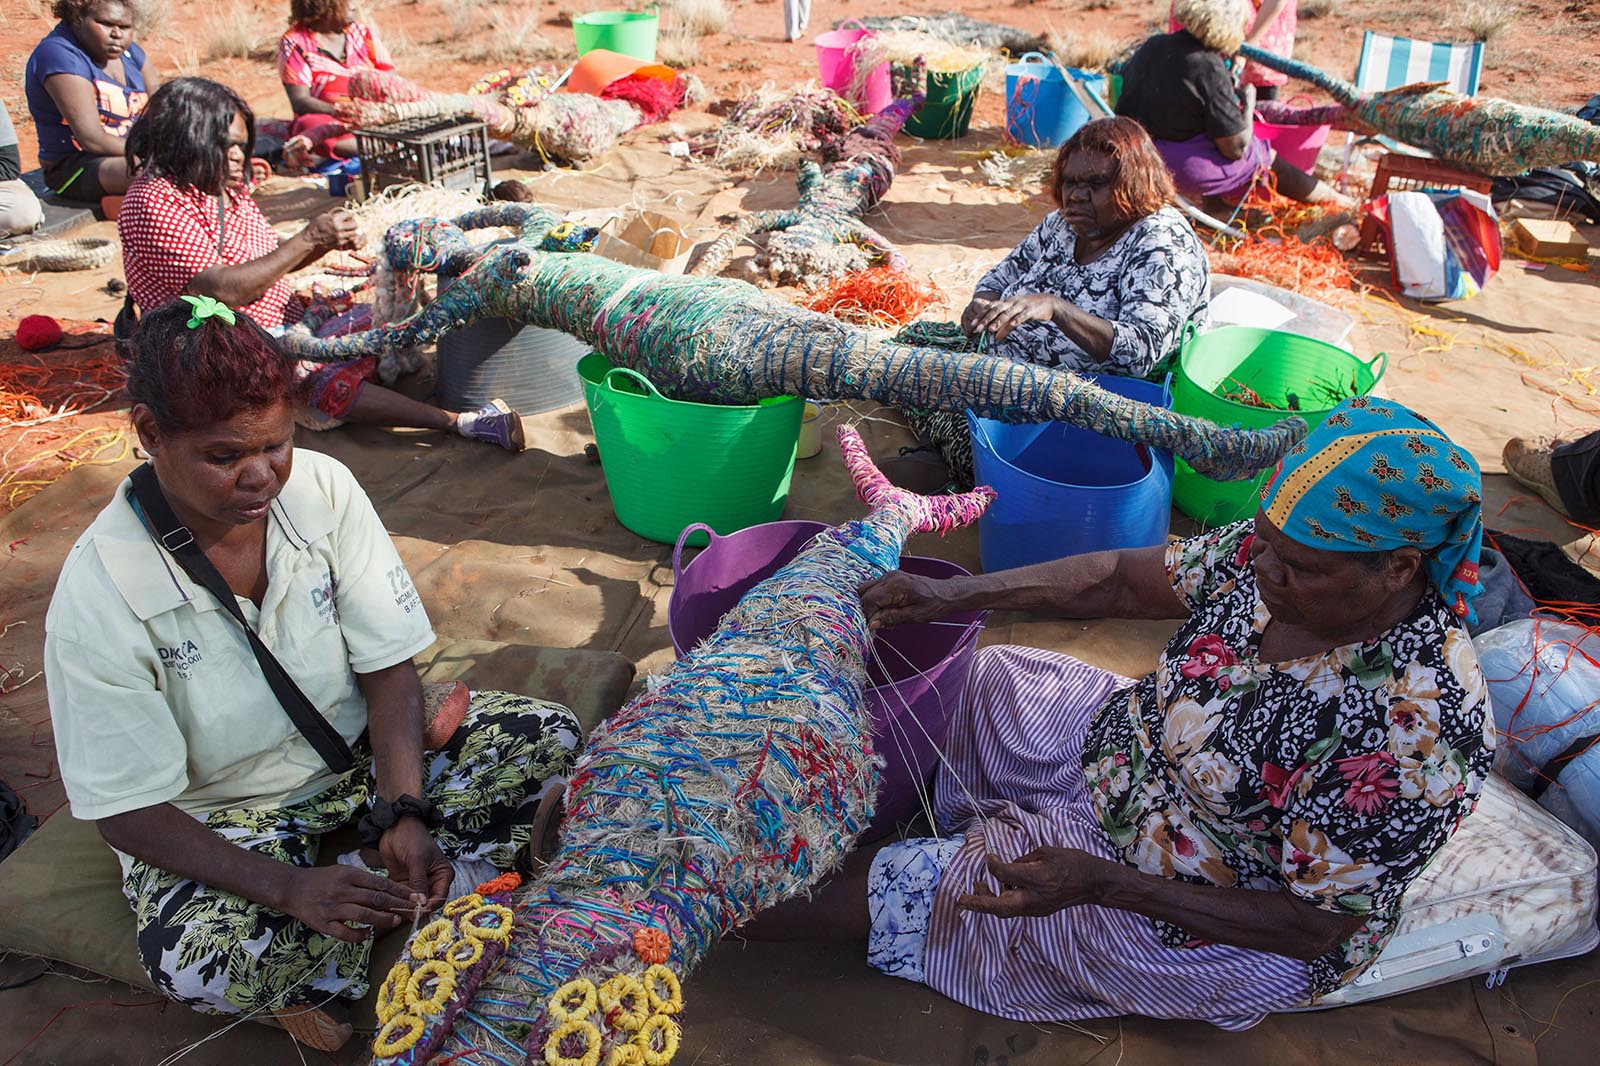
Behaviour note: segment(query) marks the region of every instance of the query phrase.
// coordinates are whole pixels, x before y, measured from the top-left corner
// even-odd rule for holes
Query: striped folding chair
[[[1364,32],[1355,79],[1356,87],[1365,93],[1398,88],[1415,83],[1442,82],[1455,91],[1469,97],[1477,94],[1482,68],[1484,43],[1480,41],[1464,42],[1430,42],[1369,32]],[[1377,143],[1397,154],[1427,157],[1428,153],[1381,136],[1347,139],[1343,170],[1346,174],[1357,145]]]
[[[1358,88],[1364,92],[1382,91],[1420,82],[1445,82],[1455,91],[1468,96],[1477,95],[1481,73],[1484,48],[1483,42],[1428,42],[1364,31],[1355,80]]]

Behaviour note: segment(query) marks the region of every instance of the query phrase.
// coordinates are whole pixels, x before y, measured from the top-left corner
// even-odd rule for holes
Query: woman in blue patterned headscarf
[[[1470,812],[1491,767],[1494,735],[1486,688],[1467,630],[1481,530],[1479,473],[1471,457],[1430,422],[1390,401],[1359,397],[1341,405],[1284,460],[1252,518],[1163,546],[1083,554],[1019,569],[940,580],[893,573],[862,589],[862,602],[873,626],[923,622],[959,611],[1004,608],[1072,618],[1113,617],[1178,620],[1155,670],[1137,683],[1053,652],[994,644],[977,652],[961,702],[949,711],[949,741],[931,806],[941,837],[898,841],[857,859],[812,901],[760,922],[748,935],[784,935],[783,921],[803,920],[807,935],[866,937],[870,964],[992,1013],[1027,1021],[1077,1020],[1133,1013],[1244,1028],[1271,1011],[1317,1002],[1362,974],[1398,927],[1404,892]]]
[[[1475,620],[1469,601],[1479,593],[1477,561],[1482,540],[1480,471],[1472,456],[1453,442],[1429,420],[1391,401],[1358,396],[1336,407],[1318,429],[1292,449],[1263,493],[1262,514],[1280,533],[1308,548],[1340,552],[1385,553],[1404,548],[1415,548],[1425,577],[1459,619]]]

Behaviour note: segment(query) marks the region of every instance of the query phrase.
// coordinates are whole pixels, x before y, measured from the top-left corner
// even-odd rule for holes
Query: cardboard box
[[[685,232],[681,223],[654,211],[642,210],[630,216],[614,219],[603,228],[596,242],[595,253],[629,265],[671,273],[683,273],[695,243]]]
[[[1584,236],[1569,222],[1549,219],[1518,218],[1513,222],[1513,231],[1517,244],[1526,254],[1547,258],[1585,259],[1588,255],[1589,245]]]

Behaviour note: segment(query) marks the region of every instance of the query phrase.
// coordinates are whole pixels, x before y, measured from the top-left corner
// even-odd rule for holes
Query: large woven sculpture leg
[[[1577,160],[1600,160],[1600,128],[1569,115],[1491,97],[1467,97],[1428,82],[1366,95],[1355,86],[1308,64],[1245,45],[1240,52],[1251,60],[1323,88],[1350,111],[1356,127],[1381,133],[1401,142],[1426,149],[1441,160],[1493,176],[1514,176],[1541,165],[1556,165]]]
[[[870,514],[816,536],[794,561],[747,593],[706,639],[595,731],[573,769],[557,853],[533,882],[508,889],[499,882],[446,905],[442,917],[419,932],[386,982],[380,1007],[379,1062],[666,1064],[678,1046],[679,981],[719,939],[772,904],[807,892],[838,866],[872,816],[879,786],[865,688],[869,634],[857,587],[897,566],[903,542],[914,531],[942,531],[974,521],[994,496],[987,488],[961,496],[917,497],[889,485],[871,465],[859,436],[844,428],[840,447]]]
[[[1264,431],[1224,427],[1108,393],[1077,374],[1000,358],[892,343],[831,317],[795,307],[739,280],[665,275],[590,255],[543,251],[540,242],[559,219],[535,204],[504,204],[457,219],[457,229],[518,219],[521,237],[481,255],[430,305],[404,322],[336,339],[315,339],[313,318],[288,331],[283,343],[296,357],[332,361],[413,348],[487,315],[564,331],[590,344],[613,361],[644,373],[668,396],[709,402],[752,403],[765,396],[788,394],[845,399],[873,399],[902,408],[965,410],[1012,422],[1062,420],[1114,437],[1171,451],[1206,476],[1221,480],[1243,479],[1276,462],[1307,431],[1304,421],[1291,417]],[[409,231],[403,252],[419,261],[459,263],[461,244],[446,224],[431,222]]]

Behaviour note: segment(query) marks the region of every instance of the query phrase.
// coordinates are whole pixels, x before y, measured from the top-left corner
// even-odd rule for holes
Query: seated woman
[[[291,140],[284,148],[289,159],[313,156],[348,158],[356,155],[356,140],[339,121],[337,103],[349,96],[349,78],[356,72],[369,69],[388,71],[394,68],[388,52],[372,28],[351,18],[348,0],[290,0],[290,29],[280,38],[278,58],[279,76],[296,117],[291,130]]]
[[[127,140],[128,167],[135,174],[117,220],[130,299],[146,312],[169,303],[184,293],[208,296],[240,309],[267,330],[281,329],[292,293],[284,277],[336,249],[358,247],[359,230],[350,213],[336,207],[316,217],[293,237],[281,241],[254,203],[247,186],[246,161],[254,136],[254,114],[235,92],[208,79],[177,78],[157,91]],[[498,399],[471,412],[451,413],[371,383],[377,363],[371,358],[340,364],[303,363],[300,372],[308,378],[308,428],[325,428],[339,420],[372,425],[438,429],[520,452],[526,445],[520,418]]]
[[[752,924],[751,935],[866,938],[870,963],[989,1013],[1034,1022],[1133,1014],[1198,1019],[1237,1029],[1331,991],[1360,974],[1394,932],[1404,890],[1472,810],[1493,758],[1486,685],[1466,629],[1481,537],[1479,475],[1473,459],[1428,421],[1391,402],[1361,398],[1344,403],[1283,462],[1254,518],[1164,547],[1095,553],[998,573],[939,581],[894,572],[862,588],[862,601],[875,628],[983,608],[1029,609],[1058,616],[1181,619],[1154,672],[1136,683],[1055,653],[1005,646],[980,649],[963,703],[954,714],[933,804],[940,839],[907,840],[858,856],[809,904],[786,904]]]
[[[0,100],[0,237],[29,234],[43,222],[43,207],[33,192],[21,178],[21,169],[17,135],[4,103]]]
[[[24,71],[26,100],[37,129],[39,157],[46,185],[60,197],[91,203],[125,192],[130,182],[123,141],[161,80],[134,39],[132,5],[124,0],[55,0],[51,10],[59,24],[33,49]]]
[[[1268,143],[1255,136],[1253,122],[1257,87],[1247,82],[1237,94],[1225,60],[1237,54],[1253,12],[1248,0],[1177,0],[1173,12],[1183,29],[1147,39],[1124,66],[1116,112],[1140,121],[1153,139],[1181,194],[1195,199],[1243,197],[1253,183],[1270,170],[1278,192],[1298,201],[1353,206],[1353,202],[1322,182],[1278,158]]]
[[[370,938],[442,903],[454,876],[482,880],[513,865],[541,796],[562,785],[580,738],[578,723],[565,707],[502,692],[472,692],[463,722],[436,750],[424,751],[424,695],[411,659],[434,641],[423,605],[377,513],[349,470],[330,457],[293,449],[294,413],[302,387],[272,339],[246,316],[199,296],[147,314],[133,338],[127,385],[135,430],[151,461],[122,486],[79,540],[63,569],[47,616],[46,678],[62,774],[75,817],[95,821],[120,860],[143,963],[159,991],[204,1012],[273,1012],[304,1043],[332,1051],[351,1034],[335,1004],[367,992]],[[313,729],[291,716],[246,639],[246,625],[309,701]],[[315,867],[321,835],[360,817],[364,850],[337,865]],[[226,602],[189,574],[207,567]],[[345,772],[326,754],[329,743],[349,761]]]
[[[1209,298],[1209,265],[1203,245],[1173,203],[1174,191],[1166,170],[1144,130],[1131,119],[1111,118],[1085,124],[1059,150],[1047,184],[1056,209],[980,281],[960,320],[961,333],[981,351],[1052,367],[1136,377],[1146,375],[1177,345],[1186,321],[1202,318]],[[951,480],[960,488],[971,487],[971,445],[963,413],[906,412],[922,446],[882,465],[886,476],[917,491],[935,491]]]

